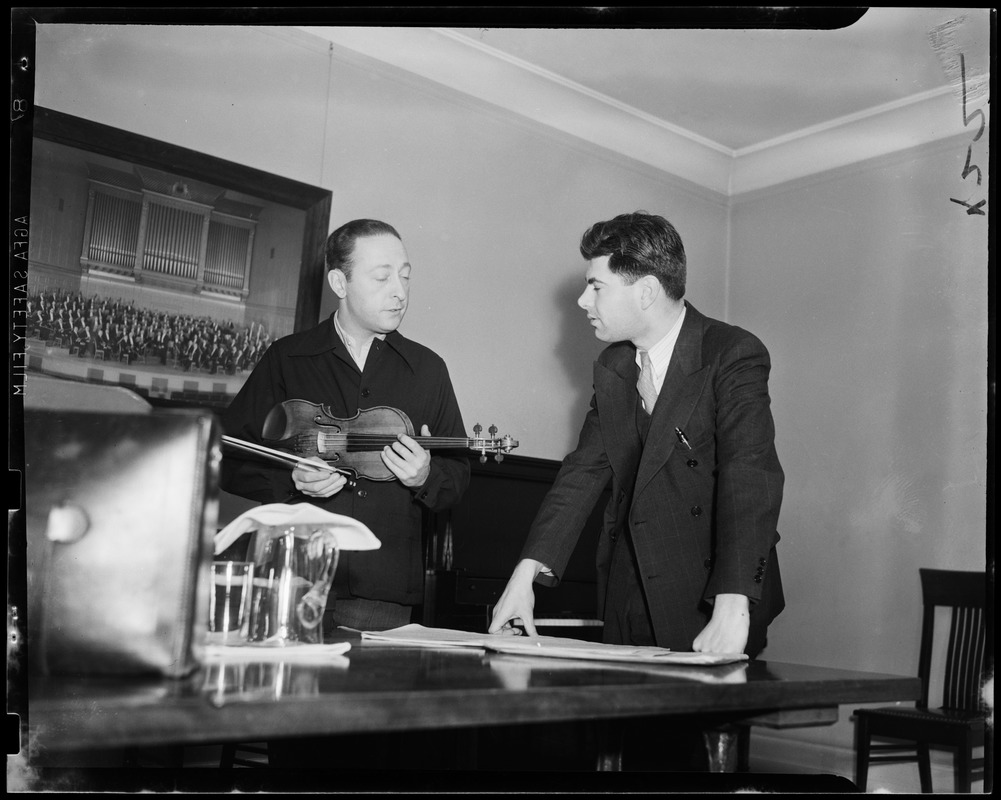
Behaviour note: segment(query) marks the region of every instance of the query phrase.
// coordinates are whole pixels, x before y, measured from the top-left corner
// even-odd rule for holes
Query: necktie
[[[654,385],[653,378],[653,367],[648,352],[640,349],[641,367],[640,375],[637,384],[638,391],[643,401],[644,407],[648,414],[652,414],[653,409],[657,398],[657,391]]]

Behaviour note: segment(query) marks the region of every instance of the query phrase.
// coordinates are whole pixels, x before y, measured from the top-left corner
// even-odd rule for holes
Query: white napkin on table
[[[214,542],[214,553],[219,554],[228,548],[244,533],[265,526],[299,526],[310,527],[321,526],[329,530],[336,540],[339,550],[372,550],[381,548],[381,542],[367,526],[352,517],[331,513],[309,503],[290,504],[276,503],[258,506],[243,513],[216,534]]]

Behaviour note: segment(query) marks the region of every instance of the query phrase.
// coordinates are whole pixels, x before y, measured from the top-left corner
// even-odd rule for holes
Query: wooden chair
[[[953,748],[955,791],[969,793],[973,779],[983,778],[986,792],[991,792],[992,772],[990,744],[984,750],[986,758],[973,758],[973,749],[985,746],[986,710],[982,695],[982,682],[984,677],[986,576],[984,572],[963,572],[929,569],[919,569],[924,602],[918,671],[922,684],[922,696],[915,707],[856,708],[856,784],[865,793],[869,763],[917,761],[922,793],[932,793],[929,747]],[[929,690],[937,606],[951,608],[944,668],[942,706],[929,709]],[[872,744],[872,738],[891,739],[894,743]]]

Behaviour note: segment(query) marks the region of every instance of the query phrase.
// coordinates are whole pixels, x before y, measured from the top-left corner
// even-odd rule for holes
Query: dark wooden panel
[[[496,602],[518,560],[532,523],[559,470],[560,461],[507,455],[501,463],[490,460],[481,464],[478,457],[471,457],[471,484],[459,505],[429,519],[428,587],[424,618],[425,624],[471,630],[483,630],[491,606]],[[538,617],[596,618],[594,554],[609,493],[607,489],[594,507],[559,587],[536,586],[536,613]]]

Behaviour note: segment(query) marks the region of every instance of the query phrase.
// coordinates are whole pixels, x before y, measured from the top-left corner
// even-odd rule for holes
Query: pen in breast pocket
[[[680,428],[676,427],[675,432],[678,438],[680,443],[685,447],[690,450],[692,449],[690,444],[687,439],[684,433]]]

